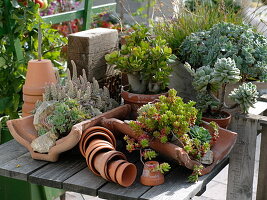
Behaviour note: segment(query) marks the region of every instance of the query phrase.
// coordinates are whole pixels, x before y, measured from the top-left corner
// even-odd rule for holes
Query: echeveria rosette
[[[258,95],[260,93],[258,93],[256,85],[250,82],[246,83],[244,83],[237,88],[234,89],[229,96],[230,98],[240,105],[241,108],[244,113],[248,113],[248,109],[254,105],[257,101]]]
[[[214,71],[212,75],[213,77],[211,81],[211,82],[221,84],[226,83],[224,84],[234,83],[238,82],[241,78],[240,74],[240,70],[237,68],[234,60],[230,58],[220,58],[222,59],[218,59],[214,66]]]
[[[261,75],[267,71],[267,65],[264,63],[267,63],[267,39],[263,35],[256,33],[248,26],[241,26],[228,23],[220,23],[213,26],[210,30],[194,33],[187,37],[182,44],[181,47],[180,59],[187,62],[192,65],[192,67],[196,69],[208,65],[213,68],[218,59],[223,58],[232,58],[235,62],[237,67],[240,71],[243,80],[255,80],[266,81],[266,77]]]

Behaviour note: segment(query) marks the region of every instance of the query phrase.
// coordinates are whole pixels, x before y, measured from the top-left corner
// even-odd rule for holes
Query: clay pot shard
[[[142,175],[140,179],[140,182],[144,185],[150,186],[154,186],[159,185],[164,183],[164,175],[159,171],[153,171],[154,168],[160,165],[159,164],[157,161],[149,161],[145,163]]]

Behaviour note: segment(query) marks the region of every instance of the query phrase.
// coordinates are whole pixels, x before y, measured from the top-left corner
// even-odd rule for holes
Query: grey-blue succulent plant
[[[221,23],[213,26],[211,30],[193,33],[185,39],[181,46],[180,58],[188,63],[195,69],[205,66],[210,66],[212,69],[219,58],[232,58],[235,62],[236,66],[240,71],[240,75],[242,76],[242,80],[254,80],[267,81],[267,38],[260,34],[256,33],[248,26],[241,26],[228,23]]]

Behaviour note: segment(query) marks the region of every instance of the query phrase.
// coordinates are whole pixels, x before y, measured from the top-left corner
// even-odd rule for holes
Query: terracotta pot
[[[135,165],[131,163],[127,162],[120,165],[119,166],[116,172],[116,182],[122,186],[127,187],[131,185],[132,185],[136,178],[137,174],[137,169]]]
[[[104,170],[106,179],[111,181],[111,178],[109,174],[109,165],[112,161],[120,159],[122,159],[126,161],[127,161],[127,158],[126,157],[122,152],[116,151],[116,153],[112,154],[113,155],[109,157],[105,165],[105,169]]]
[[[231,117],[231,114],[225,111],[221,111],[221,113],[223,113],[229,117],[217,119],[218,118],[212,118],[202,117],[202,121],[203,120],[207,122],[209,122],[213,121],[217,123],[221,128],[225,128],[226,129],[230,123],[232,115]]]
[[[124,104],[128,104],[131,105],[131,117],[132,119],[136,119],[137,117],[137,110],[142,106],[159,98],[159,96],[163,95],[167,95],[167,93],[157,94],[145,95],[147,94],[139,94],[131,93],[127,91],[128,87],[129,86],[126,86],[122,87],[121,97],[124,99]]]
[[[105,136],[107,141],[108,140],[111,144],[112,143],[115,148],[116,146],[116,141],[115,137],[112,132],[111,132],[107,129],[103,127],[98,126],[94,126],[89,128],[82,133],[81,139],[79,143],[79,147],[80,151],[84,157],[85,153],[84,144],[86,137],[90,137],[99,138],[96,135],[92,136],[89,135],[96,133],[94,132],[104,132],[102,135],[100,138],[104,139]],[[104,135],[103,135],[104,133],[106,134]]]
[[[200,172],[204,175],[208,173],[215,167],[217,163],[224,159],[230,152],[236,141],[237,137],[237,133],[224,129],[219,127],[219,137],[217,141],[213,146],[211,150],[213,151],[214,159],[213,163],[211,165],[207,166]],[[189,169],[193,169],[194,165],[200,165],[199,162],[191,159],[184,149],[174,144],[168,142],[163,144],[158,140],[150,140],[150,147],[159,153],[171,159],[176,161],[177,163],[186,167]],[[138,135],[133,131],[129,125],[122,121],[112,118],[114,119],[103,119],[101,123],[104,126],[114,132],[118,132],[123,133],[133,138],[138,139]],[[206,122],[202,126],[208,129],[211,133],[214,131],[212,127],[210,127]]]
[[[35,108],[35,104],[34,103],[30,103],[24,102],[22,106],[22,112],[30,114],[33,114],[31,113]]]
[[[86,156],[86,161],[88,166],[90,170],[92,170],[93,173],[99,176],[100,176],[100,174],[97,170],[94,165],[95,156],[100,153],[112,151],[110,150],[114,150],[114,149],[107,145],[103,145],[101,146],[100,146],[94,149],[91,153],[89,152]]]
[[[90,155],[93,151],[94,150],[99,147],[103,146],[107,147],[111,147],[109,148],[113,150],[114,149],[115,149],[110,143],[106,143],[103,141],[101,142],[99,142],[89,146],[84,152],[85,152],[85,156],[83,156],[87,159],[88,158],[89,160]]]
[[[27,117],[32,115],[33,114],[27,113],[22,112],[22,117]]]
[[[46,84],[56,83],[57,82],[54,69],[53,70],[52,62],[49,60],[45,59],[40,61],[36,60],[31,60],[28,62],[28,66],[27,71],[25,83],[23,87],[23,93],[29,95],[42,95],[43,92],[44,94],[44,89]]]
[[[38,101],[42,101],[43,100],[43,96],[41,95],[35,95],[37,96],[23,94],[23,101],[25,102],[34,104]]]
[[[159,171],[155,171],[155,173],[152,169],[155,167],[159,166],[159,163],[156,161],[147,161],[144,166],[142,175],[140,179],[140,182],[144,185],[150,186],[154,186],[159,185],[164,183],[164,175]]]
[[[108,166],[108,174],[110,178],[113,182],[116,182],[116,172],[119,166],[120,165],[128,161],[124,160],[116,160],[111,162],[110,162]]]
[[[107,134],[99,132],[94,132],[96,133],[93,133],[84,139],[83,145],[82,148],[82,154],[83,156],[88,146],[90,146],[90,141],[93,141],[91,140],[98,138],[96,139],[101,139],[103,144],[106,140],[106,143],[113,147],[114,148],[115,148],[112,140]]]
[[[101,123],[102,118],[110,118],[114,117],[120,119],[124,119],[129,114],[130,110],[130,105],[123,105],[109,111],[93,118],[84,121],[73,126],[69,134],[56,141],[56,145],[52,147],[47,154],[37,153],[39,152],[34,152],[31,146],[31,142],[38,137],[37,132],[33,125],[33,115],[25,117],[19,119],[9,120],[7,123],[10,132],[16,141],[28,149],[33,159],[43,160],[53,162],[57,161],[61,153],[69,150],[76,146],[79,142],[81,138],[83,132],[89,128]]]

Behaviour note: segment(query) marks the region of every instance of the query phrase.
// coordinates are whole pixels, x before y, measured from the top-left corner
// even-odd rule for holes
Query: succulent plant
[[[126,37],[126,45],[122,46],[120,51],[115,51],[111,53],[106,55],[105,58],[108,64],[116,65],[116,68],[123,72],[127,73],[129,82],[132,92],[139,93],[146,93],[144,92],[157,93],[166,89],[167,85],[168,85],[170,73],[172,72],[172,67],[168,63],[172,61],[176,58],[172,53],[172,49],[167,46],[166,41],[158,37],[151,37],[151,35],[148,28],[144,26],[135,26],[134,29],[135,31],[130,35]]]
[[[257,101],[258,95],[259,94],[255,85],[250,82],[246,83],[244,83],[230,93],[229,97],[237,103],[240,104],[241,108],[244,113],[248,113],[248,109],[254,105]]]
[[[235,62],[237,67],[240,71],[240,75],[243,81],[247,80],[254,79],[262,81],[266,81],[267,76],[265,75],[267,70],[267,40],[264,36],[254,32],[249,26],[241,26],[228,23],[220,23],[213,26],[210,30],[194,33],[187,37],[184,41],[181,46],[181,58],[185,61],[189,63],[192,67],[196,69],[203,66],[209,66],[213,68],[218,59],[225,58],[232,58]]]
[[[229,57],[227,58],[221,58],[216,61],[213,68],[207,66],[199,67],[196,71],[192,70],[191,71],[194,75],[193,85],[198,92],[198,97],[197,95],[198,102],[197,106],[204,112],[209,114],[216,110],[220,112],[222,109],[227,108],[229,109],[234,108],[240,105],[243,110],[244,107],[250,106],[253,104],[248,104],[244,101],[240,100],[235,102],[237,103],[230,106],[225,104],[224,99],[225,101],[225,95],[226,85],[230,83],[237,83],[241,78],[240,74],[240,70],[236,66],[235,61]],[[253,99],[254,104],[256,99],[254,93],[246,92],[244,90],[245,88],[238,93],[243,93],[238,96],[245,96],[250,99]],[[220,92],[219,99],[213,94]]]
[[[109,110],[119,105],[115,100],[111,98],[108,90],[106,87],[100,88],[98,82],[93,77],[93,81],[91,84],[87,79],[85,70],[83,68],[83,75],[77,78],[77,69],[75,64],[72,60],[73,70],[73,74],[72,78],[69,69],[67,69],[67,75],[66,79],[61,84],[59,80],[57,84],[47,85],[45,89],[45,93],[43,95],[43,101],[53,101],[51,100],[59,101],[63,101],[70,99],[76,99],[88,112],[93,117]]]
[[[193,126],[190,130],[189,135],[193,138],[195,138],[201,141],[202,145],[203,144],[207,142],[210,143],[210,142],[212,138],[212,137],[207,129],[206,129],[202,127],[197,126]]]

